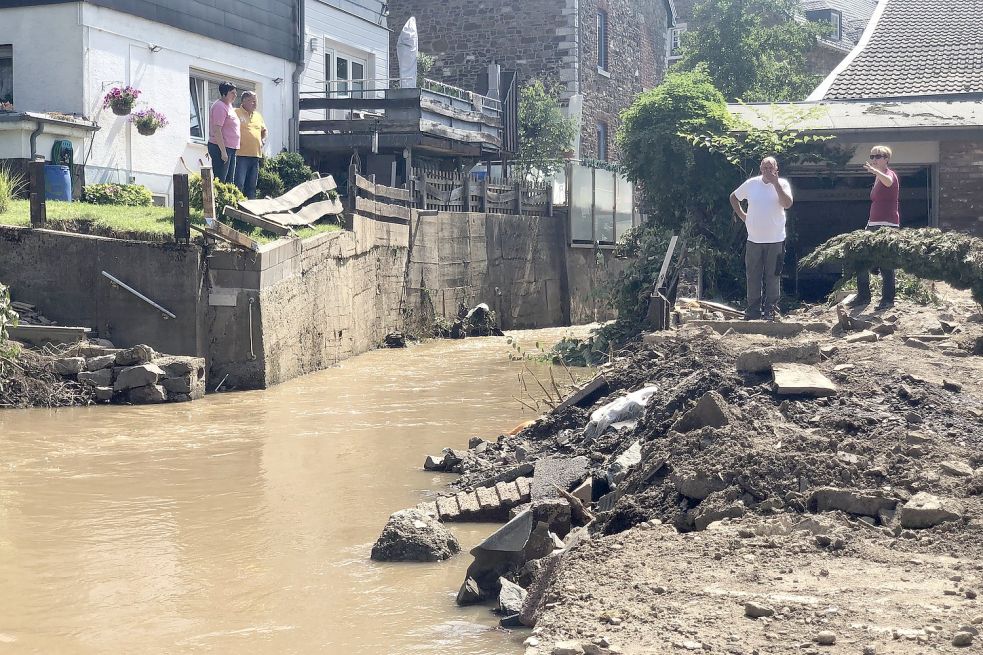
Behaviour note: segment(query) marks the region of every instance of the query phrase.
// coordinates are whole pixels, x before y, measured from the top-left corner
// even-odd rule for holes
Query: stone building
[[[643,91],[660,83],[666,69],[667,39],[675,18],[671,0],[440,0],[390,0],[389,24],[397,33],[411,15],[417,18],[420,52],[436,56],[436,64],[427,77],[466,89],[483,89],[489,63],[496,62],[504,69],[517,72],[519,87],[537,78],[560,89],[563,104],[580,125],[575,146],[576,157],[587,159],[618,160],[615,136],[620,123],[619,114]],[[395,52],[390,57],[395,67]]]

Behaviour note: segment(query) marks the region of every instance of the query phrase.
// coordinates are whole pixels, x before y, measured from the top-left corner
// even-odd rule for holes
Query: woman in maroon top
[[[889,168],[892,151],[888,146],[876,146],[871,150],[869,161],[864,163],[865,169],[876,177],[870,194],[871,204],[867,226],[867,230],[888,229],[896,229],[900,227],[899,201],[900,186],[897,174]],[[881,300],[876,309],[883,310],[892,307],[895,299],[896,279],[894,269],[880,268],[883,284]],[[857,297],[851,304],[856,306],[869,304],[871,300],[870,279],[869,271],[865,269],[858,272],[858,290]]]

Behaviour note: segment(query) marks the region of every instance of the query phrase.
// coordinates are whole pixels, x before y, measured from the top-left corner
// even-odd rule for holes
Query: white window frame
[[[603,73],[609,73],[609,16],[607,11],[603,9],[597,9],[597,64],[598,72]]]
[[[680,23],[670,29],[669,38],[669,48],[668,57],[673,60],[681,58],[681,42],[682,34],[687,31],[687,23]]]
[[[191,68],[188,75],[189,81],[189,140],[194,143],[207,144],[209,139],[210,131],[210,109],[215,100],[219,99],[218,88],[220,84],[227,81],[235,84],[239,94],[247,90],[256,91],[257,84],[250,81],[192,68]],[[196,83],[198,98],[197,106],[202,135],[193,135],[194,123],[193,115],[190,110],[193,100],[191,89],[192,80]]]
[[[837,10],[830,10],[830,19],[833,29],[830,39],[841,42],[843,33],[842,30],[842,13]]]
[[[364,80],[373,78],[373,72],[370,72],[373,65],[371,54],[364,51],[341,47],[337,43],[325,38],[324,43],[325,90],[329,97],[338,98],[352,97],[353,93],[360,97],[372,89],[366,89]],[[349,112],[336,110],[326,110],[326,118],[330,120],[343,120],[349,118]],[[338,59],[344,59],[347,63],[347,79],[338,77]],[[353,78],[352,71],[354,65],[362,66],[362,78]],[[340,92],[341,82],[346,82],[350,85],[344,92]],[[353,79],[361,79],[361,82],[352,82]]]
[[[9,93],[9,101],[13,103],[13,87],[14,81],[13,58],[13,48],[12,44],[4,44],[0,46],[0,62],[4,62],[9,62],[9,88],[8,93],[4,94],[2,85],[0,88],[0,101],[7,101],[6,97]],[[0,63],[0,72],[4,67],[2,63]]]

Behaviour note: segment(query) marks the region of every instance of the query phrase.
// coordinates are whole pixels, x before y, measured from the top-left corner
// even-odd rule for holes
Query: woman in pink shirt
[[[896,173],[888,167],[893,153],[889,147],[880,145],[872,148],[868,161],[864,163],[865,169],[876,177],[870,194],[871,202],[867,230],[888,229],[896,229],[900,227],[899,199],[900,195],[900,184]],[[894,269],[880,268],[883,284],[881,299],[876,310],[882,310],[893,307],[895,300],[896,278]],[[865,269],[858,272],[858,293],[851,306],[868,305],[871,301],[870,278],[869,271]]]
[[[236,157],[236,153],[240,145],[240,124],[233,103],[237,95],[237,90],[234,84],[230,82],[224,82],[219,85],[220,98],[213,103],[210,109],[210,133],[208,145],[208,152],[212,162],[214,180],[230,183],[234,183],[234,176]]]

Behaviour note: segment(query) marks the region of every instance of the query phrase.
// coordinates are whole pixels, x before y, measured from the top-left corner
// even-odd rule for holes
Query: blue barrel
[[[72,182],[70,168],[64,165],[45,164],[45,196],[47,200],[63,201],[70,202],[72,199]]]

